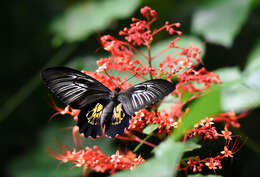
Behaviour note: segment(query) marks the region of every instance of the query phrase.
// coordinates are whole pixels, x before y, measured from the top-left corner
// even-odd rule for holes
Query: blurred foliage
[[[60,45],[64,42],[70,42],[68,43],[74,42],[81,41],[88,37],[93,33],[106,29],[110,25],[112,21],[116,19],[120,19],[128,17],[132,14],[134,10],[136,10],[139,4],[139,0],[112,0],[108,1],[104,0],[99,0],[97,1],[84,1],[73,6],[67,9],[65,13],[55,20],[51,26],[51,29],[55,35],[54,41],[54,45]]]
[[[170,177],[175,176],[177,173],[176,167],[180,160],[182,155],[185,151],[190,151],[194,149],[201,147],[195,143],[189,142],[184,143],[180,142],[175,142],[172,137],[168,137],[165,141],[160,144],[155,150],[155,157],[150,159],[145,163],[133,170],[131,170],[120,172],[112,176],[115,177],[133,177],[131,176],[140,177],[152,177],[150,176]]]
[[[3,165],[1,166],[2,176],[24,177],[37,176],[59,177],[66,176],[82,176],[82,169],[62,165],[57,168],[58,162],[50,157],[45,149],[56,147],[56,141],[61,141],[68,145],[72,143],[71,131],[60,129],[72,125],[71,121],[55,120],[48,123],[48,117],[53,111],[48,106],[44,98],[48,101],[46,88],[37,88],[40,84],[39,72],[43,67],[58,65],[66,65],[74,68],[92,71],[96,69],[96,60],[108,54],[99,49],[100,45],[92,35],[100,31],[105,34],[112,32],[116,36],[118,31],[129,25],[132,16],[138,17],[140,8],[146,4],[157,10],[162,21],[181,22],[184,35],[179,45],[188,46],[191,42],[200,48],[204,57],[205,67],[216,70],[223,81],[222,85],[206,97],[197,100],[191,106],[190,112],[183,119],[183,125],[178,129],[174,139],[182,137],[184,131],[192,127],[192,125],[203,117],[221,111],[234,111],[239,112],[250,109],[257,109],[251,115],[249,119],[243,120],[242,125],[249,129],[242,129],[244,136],[249,136],[248,148],[243,149],[240,156],[234,158],[234,163],[228,165],[220,174],[224,176],[258,176],[260,159],[256,154],[260,150],[258,133],[260,97],[259,91],[260,65],[260,16],[259,12],[260,0],[199,0],[174,0],[156,1],[142,0],[117,0],[45,1],[36,1],[30,0],[26,2],[16,0],[11,3],[4,3],[3,10],[7,16],[4,20],[6,28],[11,28],[3,39],[5,44],[1,74],[1,100],[0,130],[2,143],[1,150]],[[183,153],[199,147],[194,143],[183,143],[177,142],[170,136],[167,140],[160,144],[156,150],[154,156],[145,163],[133,171],[121,172],[113,176],[173,176],[177,173],[173,169],[179,161]],[[92,147],[95,143],[104,151],[112,155],[115,151],[115,141],[108,139],[102,139],[94,141],[85,138],[84,144]],[[165,34],[158,37],[152,48],[153,55],[167,46],[170,39]],[[167,109],[174,101],[173,97],[161,107]],[[149,135],[156,127],[150,126],[143,132]],[[161,58],[154,59],[153,64],[157,65]],[[197,174],[188,177],[203,177],[203,175]],[[145,151],[146,147],[141,147],[139,151]],[[207,177],[219,177],[216,175],[208,175]]]
[[[224,89],[222,97],[223,110],[226,111],[233,110],[237,112],[241,112],[246,110],[255,108],[260,106],[260,98],[259,91],[260,85],[259,81],[260,71],[260,42],[258,41],[255,47],[249,56],[248,61],[244,69],[244,71],[240,71],[239,67],[225,68],[221,68],[216,71],[220,76],[223,81],[223,87]]]
[[[180,126],[174,131],[174,136],[177,140],[181,138],[185,133],[187,131],[193,128],[194,125],[206,117],[209,117],[216,114],[221,112],[222,111],[221,106],[221,90],[219,87],[213,88],[212,87],[210,91],[207,95],[195,100],[195,101],[190,107],[190,109],[188,113],[182,118],[182,122]]]
[[[188,175],[188,177],[220,177],[222,176],[216,175],[204,175],[200,174],[197,174],[193,175]]]
[[[44,177],[48,176],[49,177],[62,176],[66,177],[77,176],[82,176],[82,168],[73,168],[69,165],[58,165],[57,160],[53,158],[49,155],[47,151],[48,149],[53,152],[62,153],[57,147],[59,142],[68,146],[72,151],[73,147],[74,149],[72,141],[72,135],[71,131],[65,130],[64,131],[64,127],[69,127],[72,123],[67,121],[66,123],[58,123],[47,126],[49,127],[43,131],[41,137],[39,137],[40,146],[29,154],[25,154],[26,158],[22,157],[18,157],[11,167],[10,171],[13,176],[28,177]],[[94,147],[92,146],[97,145],[103,151],[108,154],[113,154],[115,150],[116,150],[112,140],[106,138],[102,138],[95,141],[88,139],[84,142],[83,146]]]
[[[241,28],[249,14],[250,0],[220,0],[216,1],[208,1],[202,4],[194,14],[193,18],[192,29],[195,33],[200,34],[205,37],[207,41],[222,45],[229,47],[232,45],[234,39],[239,32]]]

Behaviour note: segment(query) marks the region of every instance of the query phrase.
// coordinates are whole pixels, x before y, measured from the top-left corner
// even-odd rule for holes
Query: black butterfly
[[[80,133],[84,133],[85,137],[91,137],[95,138],[103,135],[103,128],[105,124],[105,135],[108,137],[114,137],[119,134],[123,134],[125,129],[129,126],[129,121],[134,113],[152,104],[161,100],[175,89],[175,84],[165,80],[159,79],[150,80],[136,85],[120,93],[120,88],[116,88],[113,92],[95,79],[79,71],[64,67],[54,67],[45,69],[41,73],[41,77],[45,85],[64,103],[71,106],[73,108],[82,110],[79,115],[77,124],[79,128]]]

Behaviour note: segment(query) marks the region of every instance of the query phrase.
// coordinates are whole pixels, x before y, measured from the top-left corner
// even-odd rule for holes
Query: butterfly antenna
[[[97,33],[97,37],[95,34],[95,37],[98,42],[101,46],[96,49],[95,53],[97,53],[103,46],[101,39],[100,41],[101,35],[100,31],[98,31]]]
[[[137,73],[136,73],[133,75],[128,79],[122,83],[120,84],[122,85],[126,82],[128,81],[137,75]]]
[[[118,85],[116,84],[108,73],[106,69],[104,69],[104,73],[105,73],[108,78],[109,76],[109,78],[112,82],[114,85],[114,86],[118,87]]]

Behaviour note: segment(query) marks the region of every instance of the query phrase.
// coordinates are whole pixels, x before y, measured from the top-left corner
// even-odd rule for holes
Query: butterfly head
[[[115,92],[119,93],[121,89],[118,87],[116,87],[115,90]]]
[[[117,86],[113,92],[110,92],[110,100],[116,101],[120,91],[120,88],[118,87]]]

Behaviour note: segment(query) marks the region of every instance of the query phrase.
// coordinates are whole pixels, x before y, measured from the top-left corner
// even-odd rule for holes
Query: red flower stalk
[[[166,29],[171,36],[175,33],[179,35],[183,34],[182,33],[173,29],[174,25],[176,27],[180,27],[180,23],[169,24],[169,22],[165,22],[165,25],[159,29],[153,30],[153,32],[150,25],[158,19],[157,13],[156,11],[151,9],[151,8],[147,6],[141,9],[141,14],[147,19],[145,20],[141,20],[136,18],[132,18],[132,22],[134,22],[130,25],[130,29],[125,27],[121,32],[120,30],[119,35],[123,35],[125,36],[125,40],[132,44],[133,45],[139,45],[137,46],[144,45],[150,48],[150,45],[153,40],[153,36],[164,29]]]
[[[53,98],[50,98],[51,102],[51,107],[52,105],[53,109],[57,111],[57,112],[50,117],[50,120],[59,114],[64,115],[69,114],[67,115],[71,115],[74,119],[74,121],[77,121],[78,120],[78,116],[80,112],[80,110],[71,108],[68,104],[65,108],[58,107],[54,101]]]
[[[193,172],[202,171],[202,167],[206,167],[211,170],[222,169],[221,159],[222,161],[222,159],[230,157],[233,158],[233,154],[234,154],[240,150],[240,149],[244,144],[244,142],[241,146],[239,143],[240,142],[240,138],[237,138],[231,146],[231,141],[227,141],[229,142],[224,146],[224,150],[219,153],[219,155],[212,157],[207,157],[203,159],[200,159],[199,155],[194,158],[188,158],[190,159],[186,162],[179,165],[178,169],[181,170],[188,171],[186,170],[191,169]]]
[[[214,119],[215,122],[224,122],[226,127],[229,127],[230,125],[237,128],[240,128],[240,124],[239,121],[238,123],[239,119],[246,117],[250,112],[251,111],[246,111],[242,113],[241,113],[238,115],[234,112],[221,113],[215,116]]]

